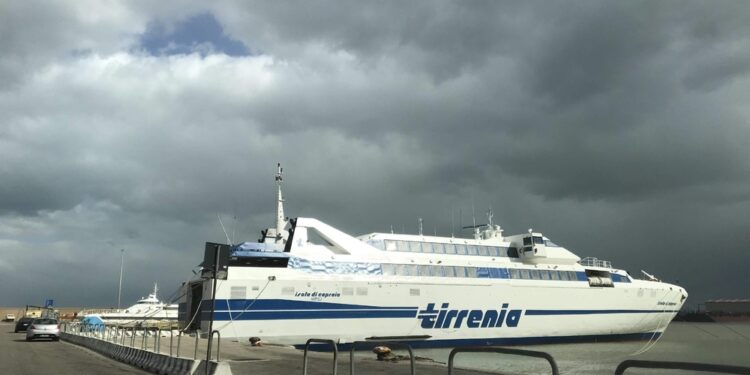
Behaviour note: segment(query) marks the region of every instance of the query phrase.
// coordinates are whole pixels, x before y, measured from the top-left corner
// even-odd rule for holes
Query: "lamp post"
[[[121,249],[121,264],[119,281],[118,294],[118,311],[120,310],[121,306],[121,300],[122,280],[123,276],[124,256],[124,249]]]

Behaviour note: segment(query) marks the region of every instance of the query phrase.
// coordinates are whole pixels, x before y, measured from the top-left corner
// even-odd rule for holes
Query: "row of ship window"
[[[382,264],[382,271],[384,275],[415,276],[448,277],[485,278],[544,280],[575,281],[585,281],[586,277],[584,273],[580,273],[580,278],[578,272],[572,271],[528,269],[475,267],[453,266],[420,265],[400,264]]]
[[[512,247],[511,248],[495,246],[489,246],[465,244],[439,243],[412,241],[390,240],[378,240],[376,241],[369,241],[371,245],[381,250],[390,251],[408,252],[429,253],[445,254],[468,255],[482,256],[505,257],[518,257],[517,249]]]

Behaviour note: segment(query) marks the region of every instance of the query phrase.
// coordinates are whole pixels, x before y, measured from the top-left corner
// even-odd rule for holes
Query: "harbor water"
[[[672,322],[662,337],[656,343],[645,341],[575,344],[539,345],[519,348],[547,352],[555,358],[561,374],[612,374],[619,363],[628,359],[697,362],[746,366],[750,366],[750,323],[698,323]],[[488,370],[503,374],[550,374],[550,368],[546,360],[491,353],[458,353],[455,358],[456,367]],[[416,355],[447,363],[450,349],[426,349],[415,351]],[[679,374],[679,371],[630,369],[625,374]]]

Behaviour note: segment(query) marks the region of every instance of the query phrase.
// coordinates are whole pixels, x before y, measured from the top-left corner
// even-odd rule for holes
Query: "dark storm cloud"
[[[126,249],[128,301],[149,290],[155,280],[168,295],[200,260],[203,241],[227,241],[216,216],[221,215],[230,238],[252,240],[273,220],[273,168],[280,160],[286,169],[287,215],[317,217],[352,234],[390,230],[416,232],[416,217],[425,218],[425,231],[448,235],[475,218],[481,223],[489,205],[510,235],[534,227],[579,254],[609,258],[635,273],[641,268],[670,280],[680,279],[697,298],[742,296],[743,291],[731,274],[741,274],[749,259],[735,244],[747,242],[750,165],[748,114],[748,7],[742,2],[604,2],[588,3],[512,2],[380,2],[363,4],[326,2],[112,4],[93,12],[73,4],[44,7],[32,3],[0,5],[0,27],[0,107],[0,269],[39,270],[22,275],[38,299],[52,297],[72,304],[112,304],[121,247]],[[37,291],[62,279],[74,286],[99,280],[85,299],[74,290]],[[22,291],[2,289],[10,304],[30,303]],[[38,264],[35,255],[41,249],[54,254],[50,263]],[[721,257],[706,257],[707,248],[724,249]]]

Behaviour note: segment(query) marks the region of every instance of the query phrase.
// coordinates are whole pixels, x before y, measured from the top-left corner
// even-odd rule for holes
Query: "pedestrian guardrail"
[[[750,367],[712,364],[685,362],[655,361],[637,360],[625,360],[619,364],[615,371],[615,375],[623,375],[626,369],[631,368],[661,369],[678,370],[684,370],[702,372],[707,372],[731,374],[750,375]]]
[[[496,347],[459,347],[454,349],[449,353],[448,368],[448,374],[453,375],[454,359],[458,353],[495,353],[515,355],[532,357],[545,359],[550,364],[553,375],[559,375],[559,371],[556,363],[553,357],[549,354],[545,352],[527,350]]]
[[[307,340],[304,348],[303,361],[303,375],[307,375],[308,355],[309,347],[311,343],[315,343],[328,344],[332,347],[333,351],[333,362],[332,375],[336,375],[337,371],[338,349],[335,341],[328,339],[320,339],[312,338]]]

